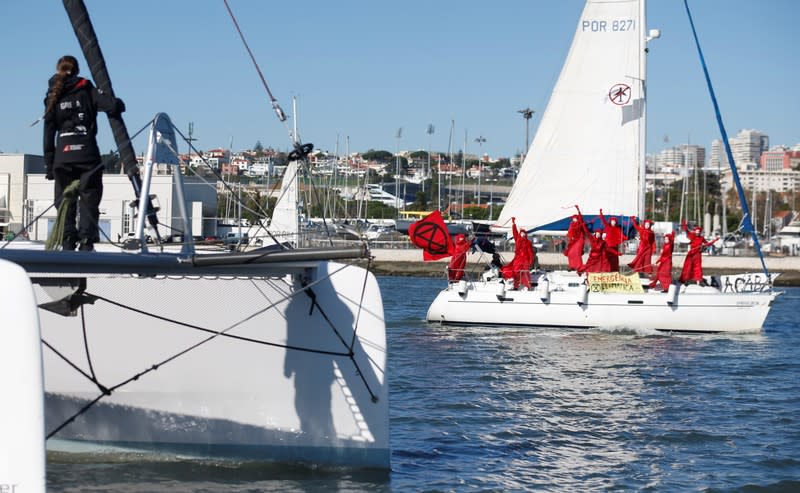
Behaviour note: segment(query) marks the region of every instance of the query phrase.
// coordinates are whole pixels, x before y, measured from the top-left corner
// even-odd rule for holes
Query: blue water
[[[392,473],[296,468],[258,464],[223,464],[122,459],[100,463],[70,460],[50,454],[48,465],[48,491],[212,492],[377,491],[800,491],[800,362],[796,356],[800,340],[800,288],[787,288],[773,308],[761,335],[662,335],[634,332],[439,326],[423,322],[428,305],[442,285],[441,279],[385,277],[379,279],[384,295],[389,341]]]

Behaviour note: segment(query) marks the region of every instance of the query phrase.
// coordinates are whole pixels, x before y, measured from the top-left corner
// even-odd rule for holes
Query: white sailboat
[[[348,261],[370,256],[366,246],[350,249],[260,249],[243,253],[195,254],[190,240],[179,253],[149,252],[145,241],[136,252],[52,252],[20,242],[5,243],[0,250],[0,276],[15,283],[16,296],[3,299],[4,325],[0,345],[25,385],[37,387],[45,396],[43,409],[28,409],[30,418],[39,422],[23,429],[44,428],[48,449],[70,452],[115,453],[120,451],[149,452],[190,457],[384,468],[389,468],[389,433],[386,340],[382,298],[373,273]],[[174,127],[165,114],[158,114],[152,124],[143,180],[139,181],[141,197],[149,197],[149,183],[154,163],[178,163]],[[77,33],[95,35],[81,1],[64,0]],[[45,449],[40,436],[19,432],[2,446],[8,450],[37,449]],[[141,199],[137,237],[144,238],[149,201]],[[41,346],[38,337],[13,337],[15,331],[30,331],[41,329]],[[183,208],[184,237],[191,240],[190,219]],[[312,147],[297,144],[294,158],[302,159]],[[20,388],[2,379],[3,391]],[[180,170],[174,170],[176,188],[181,187]],[[281,225],[283,221],[280,210],[272,220]]]
[[[588,0],[577,25],[570,50],[533,142],[498,222],[506,226],[514,216],[518,225],[529,231],[566,230],[575,204],[579,204],[585,216],[597,215],[602,208],[606,214],[633,216],[644,210],[644,153],[646,81],[646,29],[644,0]],[[565,271],[534,273],[536,287],[530,291],[509,290],[499,279],[454,283],[439,293],[426,314],[429,321],[446,323],[650,329],[663,331],[734,332],[759,331],[777,294],[768,281],[751,292],[725,292],[710,286],[673,284],[666,293],[643,290],[639,285],[627,292],[594,291],[588,287],[584,276]]]

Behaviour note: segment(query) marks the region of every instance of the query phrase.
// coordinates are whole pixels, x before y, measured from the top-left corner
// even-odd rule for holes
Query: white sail
[[[578,23],[572,45],[537,132],[498,222],[508,227],[511,217],[516,217],[518,225],[531,229],[550,225],[574,213],[573,204],[579,205],[584,214],[597,214],[602,207],[605,214],[637,214],[641,190],[640,167],[643,157],[642,126],[644,122],[644,70],[643,7],[639,0],[588,0]]]
[[[273,211],[269,229],[273,236],[281,243],[288,242],[296,244],[298,240],[298,174],[299,169],[296,161],[290,161],[286,168],[283,178],[280,195]]]

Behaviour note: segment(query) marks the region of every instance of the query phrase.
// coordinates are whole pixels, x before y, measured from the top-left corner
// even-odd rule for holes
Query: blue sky
[[[463,149],[466,129],[469,153],[479,150],[473,138],[484,136],[482,150],[495,157],[514,155],[525,146],[525,124],[517,109],[534,108],[531,138],[562,65],[583,6],[583,0],[513,0],[492,2],[468,0],[332,1],[294,0],[290,2],[229,0],[273,93],[288,114],[293,96],[298,96],[298,120],[302,139],[332,152],[338,139],[342,153],[349,135],[350,150],[397,149],[396,130],[403,127],[400,149],[426,149],[429,144],[426,125],[436,125],[431,141],[433,150],[447,150],[451,119],[455,121],[454,149]],[[86,0],[117,93],[127,104],[126,122],[133,133],[160,111],[167,112],[183,132],[193,121],[197,146],[204,149],[232,144],[235,150],[252,147],[256,141],[282,149],[290,147],[287,132],[274,116],[263,88],[221,1],[141,0],[130,2]],[[793,0],[692,0],[690,4],[729,134],[751,127],[769,134],[771,145],[800,143],[797,46],[800,2]],[[0,65],[5,69],[0,87],[4,99],[0,121],[0,151],[41,154],[41,126],[27,126],[43,112],[42,100],[57,59],[67,53],[83,58],[60,1],[1,0]],[[662,37],[650,44],[649,70],[648,153],[687,141],[708,146],[719,135],[681,0],[649,0],[648,27],[662,29]],[[103,118],[99,145],[104,152],[115,147]],[[140,154],[144,149],[140,139],[135,146]],[[90,76],[84,62],[81,74]]]

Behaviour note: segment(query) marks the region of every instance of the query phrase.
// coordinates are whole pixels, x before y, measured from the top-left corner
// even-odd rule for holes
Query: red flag
[[[418,247],[423,249],[423,257],[424,261],[436,260],[447,257],[452,256],[454,248],[452,240],[440,212],[436,210],[424,218],[414,223],[409,226],[409,236],[413,244]]]

